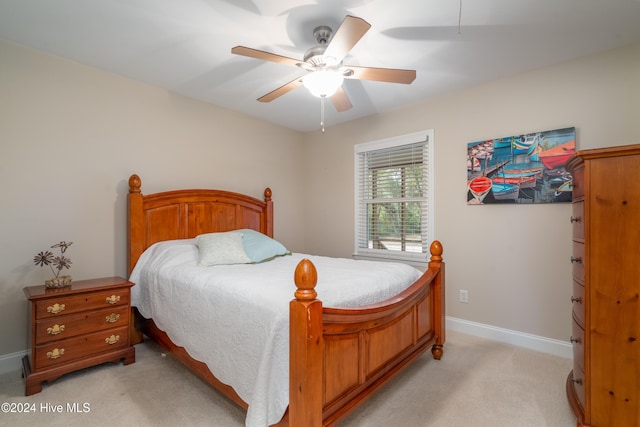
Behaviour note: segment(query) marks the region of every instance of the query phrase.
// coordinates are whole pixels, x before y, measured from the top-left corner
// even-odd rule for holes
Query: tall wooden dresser
[[[571,220],[573,231],[573,253],[571,260],[573,267],[573,326],[571,340],[573,344],[574,365],[566,384],[567,396],[578,426],[609,427],[640,425],[640,144],[608,148],[578,151],[565,166],[573,175],[573,206]]]

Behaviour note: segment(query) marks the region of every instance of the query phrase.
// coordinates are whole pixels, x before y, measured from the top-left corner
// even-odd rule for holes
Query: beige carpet
[[[343,427],[385,426],[484,427],[574,427],[575,423],[564,393],[564,384],[571,367],[570,360],[528,350],[455,332],[449,332],[443,359],[437,362],[427,353],[342,423]],[[0,412],[0,426],[55,426],[74,427],[97,426],[212,426],[231,427],[244,425],[244,412],[186,370],[170,356],[164,357],[161,350],[149,341],[136,347],[136,363],[128,366],[107,364],[63,376],[33,396],[26,397],[20,371],[0,375],[0,403],[9,402],[35,409],[32,413],[10,413]],[[47,405],[63,405],[62,413],[47,412]],[[81,412],[69,412],[66,407],[75,405]]]

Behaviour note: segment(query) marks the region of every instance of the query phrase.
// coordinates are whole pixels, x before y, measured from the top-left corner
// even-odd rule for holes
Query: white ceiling
[[[242,45],[302,60],[305,50],[315,44],[312,33],[315,26],[328,25],[335,30],[347,14],[365,19],[373,26],[345,59],[344,64],[375,67],[416,69],[418,78],[410,85],[350,80],[345,80],[344,87],[354,107],[350,111],[339,113],[327,102],[325,122],[328,126],[385,111],[443,93],[458,90],[585,55],[640,41],[640,0],[462,0],[462,9],[459,0],[223,0],[0,0],[0,38],[57,55],[301,131],[320,129],[320,101],[301,87],[269,103],[256,102],[256,98],[305,73],[298,68],[230,54],[232,46]]]

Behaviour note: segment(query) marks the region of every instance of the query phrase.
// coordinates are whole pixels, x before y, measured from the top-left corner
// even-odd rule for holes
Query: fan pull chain
[[[324,117],[325,101],[326,95],[325,97],[324,95],[320,97],[321,101],[321,119],[320,121],[322,134],[323,133],[325,132],[324,121]]]
[[[458,32],[458,36],[462,35],[461,34],[461,22],[462,4],[462,0],[460,0],[459,3],[459,9]]]

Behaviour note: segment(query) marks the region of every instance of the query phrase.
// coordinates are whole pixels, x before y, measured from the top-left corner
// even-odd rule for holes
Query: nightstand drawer
[[[36,346],[51,341],[64,339],[79,335],[106,329],[122,326],[127,326],[129,313],[128,306],[115,306],[115,307],[75,314],[43,319],[36,322]]]
[[[44,299],[36,302],[36,319],[40,319],[75,313],[82,311],[125,305],[129,305],[129,287],[98,292],[89,292]]]
[[[91,355],[128,346],[129,341],[128,336],[128,326],[106,330],[38,346],[35,348],[35,368],[39,369],[65,363]]]

